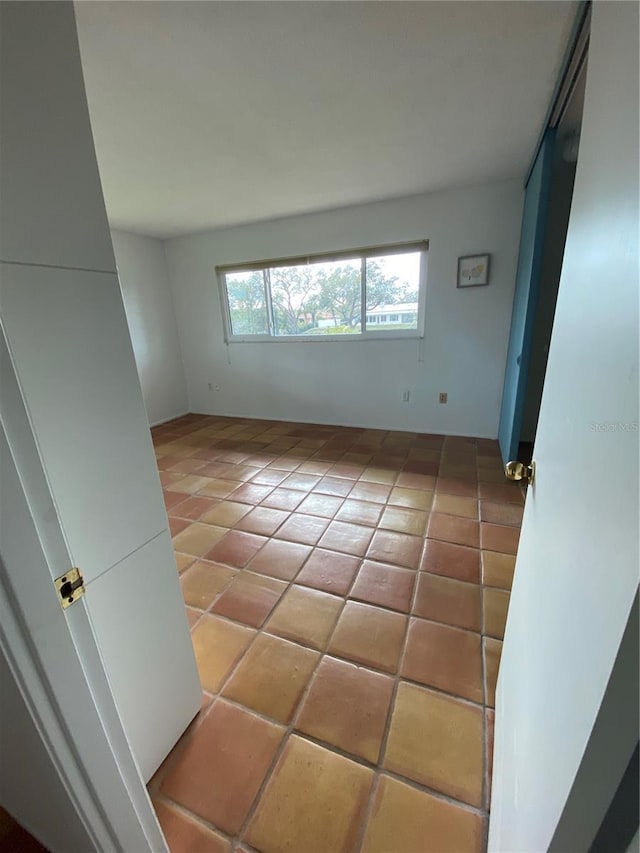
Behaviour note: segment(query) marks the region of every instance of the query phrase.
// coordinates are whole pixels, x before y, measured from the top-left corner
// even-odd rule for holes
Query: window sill
[[[251,343],[255,344],[262,343],[326,343],[347,342],[351,343],[369,341],[408,340],[421,340],[425,336],[417,331],[403,334],[396,332],[383,332],[348,335],[350,334],[336,335],[290,336],[234,336],[229,338],[227,343],[231,344],[240,343]]]

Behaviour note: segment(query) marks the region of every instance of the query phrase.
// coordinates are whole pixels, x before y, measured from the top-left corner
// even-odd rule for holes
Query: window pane
[[[232,335],[263,335],[268,334],[268,327],[267,310],[265,302],[263,272],[259,271],[227,273],[225,277],[230,313]]]
[[[418,326],[418,305],[421,252],[367,258],[366,263],[366,312],[367,330],[373,332],[395,330],[415,330]]]
[[[359,259],[275,268],[268,270],[274,319],[274,334],[278,336],[312,336],[320,334],[356,334],[360,332],[361,310],[361,263]]]

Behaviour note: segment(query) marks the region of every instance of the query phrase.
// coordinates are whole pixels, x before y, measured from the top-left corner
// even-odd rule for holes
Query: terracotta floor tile
[[[389,563],[407,568],[418,569],[423,543],[421,538],[397,532],[377,530],[374,534],[367,554],[368,558],[378,562]]]
[[[391,530],[416,536],[423,536],[425,531],[428,515],[426,512],[403,507],[387,506],[384,510],[378,526],[384,529]]]
[[[330,657],[324,657],[315,675],[296,722],[296,728],[300,731],[374,763],[378,760],[394,683],[391,678]]]
[[[186,607],[187,620],[189,628],[191,630],[202,615],[202,613],[200,610],[190,607]]]
[[[483,709],[402,681],[398,689],[383,764],[385,768],[477,807],[482,806],[483,756]]]
[[[235,481],[219,479],[214,479],[208,478],[208,482],[198,489],[198,494],[220,499],[226,498],[233,493],[236,489],[242,485],[239,481]]]
[[[373,771],[297,736],[291,736],[260,800],[245,837],[254,848],[272,853],[323,853],[355,851],[373,780]]]
[[[291,511],[295,510],[305,497],[303,492],[280,488],[275,488],[261,503],[262,506]]]
[[[329,653],[391,673],[396,673],[404,639],[407,620],[406,616],[354,601],[347,601],[329,645]]]
[[[259,506],[253,509],[236,524],[236,529],[267,536],[271,536],[282,524],[289,516],[290,512],[262,506]]]
[[[420,619],[411,618],[406,648],[400,671],[402,676],[479,703],[483,701],[481,650],[481,639],[479,634],[446,625]]]
[[[517,551],[520,533],[520,529],[515,527],[503,525],[492,524],[483,522],[480,526],[481,547],[486,550],[515,555]]]
[[[261,469],[261,470],[253,476],[251,482],[259,485],[278,486],[289,476],[289,472],[270,468]]]
[[[276,539],[272,539],[267,542],[247,566],[250,570],[257,573],[285,580],[292,580],[296,575],[312,551],[311,546]]]
[[[269,468],[286,471],[290,473],[296,470],[301,462],[301,459],[279,456],[274,461],[269,464]],[[275,442],[271,447],[276,447]]]
[[[514,503],[520,505],[524,504],[524,498],[520,487],[514,483],[502,484],[504,485],[479,483],[479,495],[481,500],[502,503]]]
[[[487,483],[504,484],[505,480],[505,475],[503,470],[499,469],[478,467],[478,481],[482,483]]]
[[[391,492],[391,486],[372,482],[359,481],[348,494],[351,499],[385,504]]]
[[[345,595],[349,589],[357,570],[361,563],[360,558],[345,554],[338,553],[315,548],[312,552],[306,563],[296,579],[296,583],[339,595]]]
[[[231,853],[231,845],[229,841],[212,831],[208,827],[194,819],[189,817],[183,812],[162,801],[154,801],[154,807],[169,849],[174,853],[214,853]]]
[[[329,524],[329,519],[297,513],[292,513],[290,517],[280,528],[277,532],[277,538],[280,539],[308,545],[315,545],[323,534]]]
[[[510,593],[504,590],[485,587],[483,590],[483,627],[484,633],[499,639],[503,639],[505,629],[510,596]]]
[[[215,505],[216,501],[213,499],[197,496],[192,496],[183,501],[172,510],[172,515],[184,519],[197,520]]]
[[[483,850],[483,820],[478,814],[410,786],[383,774],[378,783],[361,853],[391,853],[396,850],[405,853],[479,853]]]
[[[260,634],[242,660],[224,691],[223,695],[278,721],[286,724],[290,721],[318,661],[320,653],[273,636]]]
[[[352,480],[358,480],[365,470],[365,466],[358,464],[341,461],[342,462],[337,463],[329,470],[328,474],[333,477],[345,478]]]
[[[523,506],[515,504],[495,503],[487,501],[481,501],[480,506],[480,516],[482,521],[503,525],[512,525],[519,528],[521,526],[523,514]]]
[[[173,538],[173,543],[175,550],[195,556],[202,556],[224,537],[228,531],[224,528],[213,525],[196,522],[192,523],[181,532]]]
[[[398,471],[375,467],[369,467],[365,469],[360,478],[361,482],[367,483],[381,484],[391,486],[395,483],[398,475]]]
[[[416,575],[414,571],[365,560],[362,565],[349,596],[365,602],[405,613],[409,613]]]
[[[226,588],[236,574],[233,569],[204,561],[198,561],[181,576],[181,586],[185,603],[205,611],[211,604],[216,596]]]
[[[170,489],[171,484],[181,479],[183,475],[160,470],[159,475],[160,481],[163,489]],[[183,497],[184,499],[184,493],[182,493]]]
[[[333,520],[319,541],[319,547],[326,549],[359,556],[364,556],[372,536],[373,532],[369,527]]]
[[[427,539],[420,565],[421,570],[479,584],[480,578],[480,553],[478,549],[448,543],[437,540]]]
[[[233,500],[239,502],[257,505],[270,495],[273,490],[273,486],[262,485],[251,483],[244,483],[233,492]]]
[[[433,491],[429,491],[396,486],[393,488],[387,502],[391,505],[405,507],[418,510],[427,511],[431,509],[434,495]]]
[[[314,492],[339,497],[346,497],[351,491],[353,487],[353,481],[346,479],[327,477],[323,477],[313,489]]]
[[[444,576],[420,571],[418,579],[418,586],[413,607],[413,614],[434,621],[444,623],[473,631],[481,631],[481,602],[480,587],[476,584],[468,583]]]
[[[192,639],[202,687],[213,693],[217,692],[228,675],[248,646],[255,635],[255,631],[205,613],[192,632]]]
[[[502,554],[490,551],[482,551],[482,580],[485,585],[502,588],[507,590],[511,589],[512,585],[516,559],[515,555]]]
[[[463,480],[452,477],[439,476],[436,483],[436,495],[441,493],[477,499],[478,491],[478,486],[474,481]]]
[[[283,487],[289,489],[307,492],[311,491],[319,482],[321,477],[317,475],[303,474],[296,471],[296,472],[287,477],[282,484]]]
[[[324,476],[333,465],[329,462],[325,462],[312,460],[302,463],[297,470],[300,473],[310,474]]]
[[[237,575],[211,608],[212,612],[254,627],[260,627],[277,604],[286,587],[284,582],[271,578],[245,571]]]
[[[193,564],[196,559],[194,555],[180,553],[176,551],[175,553],[176,565],[179,574],[182,574],[187,568]]]
[[[169,516],[168,520],[170,533],[172,538],[174,538],[180,533],[185,530],[189,527],[191,523],[189,520]]]
[[[427,532],[428,538],[477,548],[479,544],[479,522],[474,520],[440,513],[432,512],[430,516]]]
[[[343,599],[319,591],[299,586],[293,586],[286,592],[266,626],[267,631],[318,649],[324,649],[343,606]]]
[[[195,475],[187,475],[173,482],[171,487],[173,492],[182,492],[186,495],[190,494],[194,494],[207,487],[213,482],[211,478]]]
[[[163,498],[167,512],[178,505],[188,500],[188,496],[183,492],[173,492],[165,489],[163,492]]]
[[[168,471],[175,465],[182,461],[180,457],[167,455],[157,457],[157,464],[158,468],[162,471]],[[183,474],[179,475],[183,477]]]
[[[195,731],[162,783],[161,792],[227,833],[234,834],[240,830],[285,732],[282,727],[262,719],[240,708],[218,699]]]
[[[336,519],[340,521],[376,527],[383,509],[383,504],[365,501],[346,499],[336,515]]]
[[[337,512],[343,504],[343,499],[338,497],[316,493],[312,493],[305,498],[299,507],[299,512],[310,515],[314,515],[327,518],[332,518]]]
[[[240,531],[225,531],[225,535],[205,554],[206,559],[238,568],[244,567],[268,540],[264,537]]]
[[[484,673],[485,671],[485,703],[491,707],[495,707],[495,694],[500,661],[502,650],[502,642],[498,640],[488,637],[483,637]]]
[[[229,500],[222,500],[217,503],[208,511],[203,516],[201,520],[207,523],[222,527],[231,528],[245,515],[251,511],[251,506],[246,504],[239,503]]]
[[[439,465],[437,461],[432,462],[428,461],[413,460],[409,460],[403,464],[403,471],[407,473],[414,473],[435,476],[438,474]]]
[[[438,493],[435,499],[433,509],[437,512],[478,520],[478,502],[476,499],[443,493]]]
[[[433,491],[436,483],[436,477],[433,475],[428,475],[403,471],[400,473],[396,482],[396,486],[399,487],[412,489]]]

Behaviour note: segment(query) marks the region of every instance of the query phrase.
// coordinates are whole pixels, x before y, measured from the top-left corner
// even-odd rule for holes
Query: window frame
[[[426,289],[427,285],[427,262],[429,246],[428,239],[408,242],[345,250],[221,265],[215,267],[222,313],[225,343],[314,343],[373,340],[424,339]],[[271,292],[267,284],[267,270],[287,266],[302,266],[318,263],[359,259],[361,263],[361,301],[360,332],[351,334],[277,335],[272,332],[275,328]],[[366,263],[368,259],[396,254],[406,254],[420,252],[420,262],[418,288],[418,305],[417,328],[405,330],[386,330],[382,328],[383,324],[375,324],[375,331],[367,331],[366,282]],[[262,271],[263,278],[267,324],[272,333],[255,335],[234,334],[225,277],[227,274]]]

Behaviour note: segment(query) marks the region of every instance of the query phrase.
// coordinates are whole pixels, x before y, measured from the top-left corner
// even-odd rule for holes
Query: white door
[[[588,850],[616,787],[603,780],[620,778],[637,738],[637,719],[630,721],[623,704],[605,733],[593,727],[600,710],[614,701],[608,683],[636,594],[638,581],[638,7],[636,3],[594,3],[581,142],[570,219],[535,449],[536,480],[527,497],[497,690],[493,785],[488,850],[504,851]],[[587,760],[597,734],[605,760],[595,767]],[[575,800],[587,776],[592,782],[589,799]]]
[[[14,365],[73,566],[81,568],[86,586],[86,604],[127,735],[145,781],[150,778],[200,707],[201,693],[147,421],[117,277],[112,273],[0,263],[0,313]]]
[[[166,849],[109,685],[84,598],[63,612],[51,579],[64,572],[71,562],[0,325],[0,768],[0,803],[53,853],[96,850],[160,851]]]

